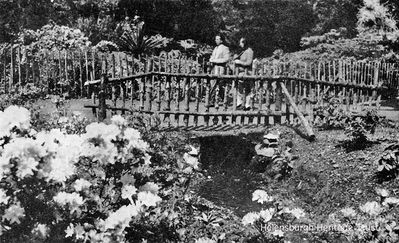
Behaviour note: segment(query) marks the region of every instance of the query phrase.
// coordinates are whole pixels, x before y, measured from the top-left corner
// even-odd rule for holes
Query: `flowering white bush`
[[[64,237],[72,237],[72,240],[107,241],[125,242],[125,229],[133,220],[139,220],[140,216],[156,208],[163,199],[158,195],[162,187],[151,181],[149,146],[142,138],[137,130],[127,127],[127,122],[120,116],[112,117],[111,124],[93,123],[88,125],[85,132],[81,134],[68,134],[65,129],[53,129],[49,131],[32,132],[30,126],[30,112],[24,108],[12,106],[0,113],[0,213],[2,214],[0,235],[6,239],[11,238],[23,231],[22,237],[30,238],[27,232],[44,239],[50,235],[52,230],[65,232]]]

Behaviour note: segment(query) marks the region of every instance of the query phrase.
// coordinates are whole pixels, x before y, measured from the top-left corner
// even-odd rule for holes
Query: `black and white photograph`
[[[0,0],[0,243],[314,243],[399,243],[399,0]]]

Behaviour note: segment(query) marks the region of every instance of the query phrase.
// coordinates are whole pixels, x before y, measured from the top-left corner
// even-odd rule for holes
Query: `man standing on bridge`
[[[213,74],[218,75],[222,75],[226,74],[226,65],[230,58],[230,52],[228,47],[224,45],[225,40],[223,35],[219,34],[215,36],[215,42],[217,46],[214,49],[211,56],[209,61],[213,66]],[[215,103],[215,89],[217,80],[211,80],[211,85],[210,89],[211,93],[211,103]]]

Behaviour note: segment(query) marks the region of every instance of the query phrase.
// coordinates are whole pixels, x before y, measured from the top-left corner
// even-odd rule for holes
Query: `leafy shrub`
[[[399,173],[399,144],[391,144],[385,149],[383,154],[379,160],[377,162],[378,167],[377,168],[377,173],[378,177],[384,180],[387,180],[392,179],[397,177]]]
[[[40,29],[36,31],[30,30],[24,30],[19,33],[18,39],[18,43],[23,45],[33,54],[44,52],[45,50],[60,49],[70,49],[83,48],[91,45],[86,36],[78,29],[71,28],[66,26],[62,26],[53,24],[49,24],[44,26]]]
[[[366,129],[364,121],[359,117],[357,117],[357,118],[349,122],[348,126],[345,130],[345,134],[349,136],[351,141],[354,142],[355,145],[360,145],[360,146],[367,142],[367,129]]]
[[[31,104],[39,99],[45,98],[47,94],[47,90],[42,87],[36,85],[30,84],[28,84],[24,87],[23,92],[19,92],[17,86],[16,88],[11,90],[7,93],[0,94],[0,110],[4,110],[7,107],[11,105],[26,106],[30,106]]]
[[[349,121],[349,125],[345,129],[345,133],[349,136],[352,148],[363,148],[368,145],[368,139],[367,134],[369,133],[374,134],[376,127],[380,123],[381,119],[377,114],[377,110],[367,110],[365,115],[360,117],[352,116]]]
[[[325,101],[324,105],[317,105],[314,109],[314,116],[316,117],[314,122],[316,126],[318,126],[324,129],[340,129],[345,128],[350,118],[348,113],[342,108],[340,100],[338,98],[331,96],[322,97]]]

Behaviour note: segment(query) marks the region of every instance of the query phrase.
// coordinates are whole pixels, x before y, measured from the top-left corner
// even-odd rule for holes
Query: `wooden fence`
[[[335,60],[322,62],[285,62],[277,60],[254,60],[251,73],[239,73],[234,65],[228,66],[226,75],[218,76],[212,75],[212,68],[204,58],[172,57],[167,54],[156,56],[134,56],[123,53],[99,53],[94,50],[55,51],[32,54],[21,46],[4,50],[0,55],[0,83],[1,91],[5,93],[18,90],[27,84],[41,85],[51,92],[66,92],[76,97],[92,97],[93,103],[87,106],[96,110],[100,107],[114,110],[159,114],[168,126],[191,126],[227,124],[269,124],[294,122],[303,116],[312,122],[314,107],[324,105],[326,96],[334,97],[339,100],[342,107],[348,111],[360,111],[369,106],[379,107],[382,89],[398,90],[398,68],[397,63],[385,63],[378,61]],[[238,94],[242,85],[251,90],[250,110],[237,110]]]

